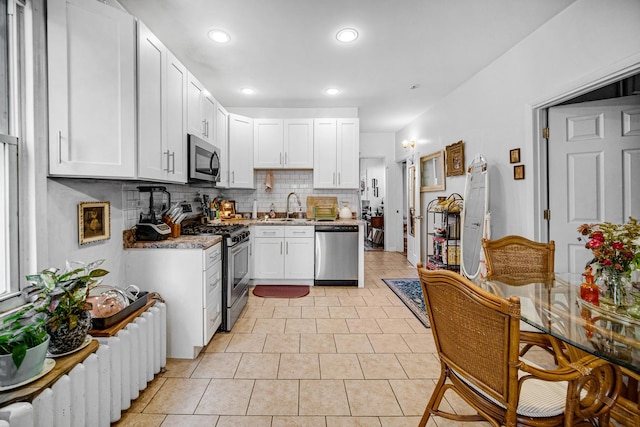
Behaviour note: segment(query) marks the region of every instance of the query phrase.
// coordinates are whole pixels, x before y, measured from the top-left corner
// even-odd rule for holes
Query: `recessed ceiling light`
[[[341,92],[340,89],[336,88],[327,88],[325,91],[326,94],[329,95],[337,95]]]
[[[208,35],[210,39],[218,43],[228,43],[231,39],[230,35],[226,32],[222,30],[218,29],[215,29],[210,31]]]
[[[337,40],[341,42],[347,43],[355,41],[358,37],[359,36],[358,31],[352,28],[346,28],[341,30],[336,34],[336,36]]]
[[[241,92],[246,95],[252,95],[256,93],[256,91],[252,88],[248,87],[246,87],[241,89]]]

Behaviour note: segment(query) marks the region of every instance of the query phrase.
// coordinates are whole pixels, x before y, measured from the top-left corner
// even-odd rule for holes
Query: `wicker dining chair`
[[[552,274],[554,269],[555,244],[553,240],[548,243],[536,242],[518,235],[510,235],[499,239],[493,240],[482,239],[482,245],[484,250],[487,266],[487,278],[494,276],[526,276]],[[547,336],[524,322],[521,322],[521,342],[525,344],[521,351],[520,356],[524,355],[534,346],[540,347],[549,353],[554,354]]]
[[[564,366],[551,371],[539,368],[519,358],[520,304],[518,297],[503,298],[485,291],[457,273],[445,270],[428,271],[419,265],[418,271],[432,331],[441,365],[441,374],[420,422],[419,427],[425,427],[431,414],[458,421],[488,421],[495,426],[541,426],[577,425],[589,418],[596,417],[602,426],[609,422],[608,412],[621,387],[620,372],[603,360],[590,355],[571,366]],[[447,390],[452,390],[477,411],[477,415],[460,415],[446,412],[438,408]],[[597,384],[601,387],[584,387],[585,384]]]
[[[624,380],[623,390],[611,412],[611,417],[624,426],[640,426],[640,374],[625,368],[621,368]]]

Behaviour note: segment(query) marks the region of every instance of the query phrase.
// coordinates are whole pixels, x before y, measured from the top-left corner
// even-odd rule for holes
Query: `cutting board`
[[[323,196],[307,196],[306,207],[306,214],[307,218],[314,218],[314,207],[318,206],[321,207],[334,207],[334,212],[338,213],[338,201],[337,197]]]

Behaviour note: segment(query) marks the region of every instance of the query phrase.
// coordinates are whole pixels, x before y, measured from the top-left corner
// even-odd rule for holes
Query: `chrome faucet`
[[[292,192],[288,194],[287,198],[287,202],[286,217],[289,218],[289,215],[294,212],[290,210],[290,204],[289,206],[291,195],[295,196],[297,203],[299,208],[301,208],[301,204],[300,200],[298,196],[295,192]]]

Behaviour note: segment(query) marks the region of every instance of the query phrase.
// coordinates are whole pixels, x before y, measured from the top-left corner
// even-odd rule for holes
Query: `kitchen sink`
[[[312,221],[311,219],[301,218],[269,218],[264,220],[264,222],[271,223],[281,223],[285,222],[302,223]]]

